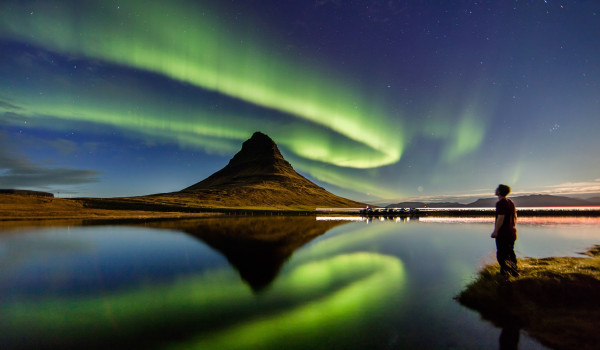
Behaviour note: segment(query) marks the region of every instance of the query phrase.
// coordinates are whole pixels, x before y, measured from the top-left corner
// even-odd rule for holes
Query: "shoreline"
[[[499,274],[498,263],[487,265],[478,274],[477,279],[467,286],[455,299],[464,306],[478,312],[482,318],[505,330],[518,328],[523,330],[546,346],[555,349],[596,349],[600,340],[600,334],[597,330],[597,326],[600,322],[600,254],[600,245],[596,245],[584,253],[585,257],[570,257],[526,258],[518,260],[520,276],[506,278]]]
[[[487,208],[444,208],[440,209],[424,208],[414,211],[401,213],[387,211],[382,208],[374,212],[362,213],[356,209],[352,211],[335,209],[329,210],[310,210],[300,207],[274,207],[270,208],[246,206],[238,207],[215,207],[203,206],[201,202],[190,204],[142,201],[125,198],[83,198],[69,199],[18,193],[0,193],[0,222],[50,221],[61,220],[84,220],[90,223],[110,221],[114,222],[125,221],[131,221],[166,220],[228,215],[235,216],[343,216],[374,218],[386,218],[467,217],[494,217],[494,211]],[[558,217],[562,216],[575,217],[600,217],[600,207],[574,208],[572,209],[547,207],[549,208],[518,208],[518,216],[523,217]]]

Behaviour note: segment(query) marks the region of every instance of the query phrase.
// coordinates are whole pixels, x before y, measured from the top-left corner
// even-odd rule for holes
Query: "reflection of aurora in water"
[[[132,338],[148,338],[148,333],[153,334],[180,328],[196,333],[189,324],[212,326],[210,333],[196,334],[194,339],[179,345],[184,347],[217,348],[280,347],[282,341],[304,347],[322,338],[329,338],[347,327],[356,326],[377,318],[387,304],[391,296],[400,294],[405,278],[403,264],[395,257],[361,251],[360,247],[367,241],[381,235],[387,231],[364,232],[360,230],[314,242],[308,251],[300,251],[297,258],[293,259],[271,289],[257,299],[239,280],[231,270],[213,270],[193,277],[182,279],[170,285],[148,286],[139,289],[118,292],[100,297],[62,298],[13,303],[2,306],[2,333],[9,334],[16,339],[23,337],[32,342],[56,342],[60,345],[63,341],[87,342],[92,339],[100,343]],[[233,317],[233,327],[218,322]],[[263,316],[255,319],[256,307]],[[344,340],[352,336],[342,332]]]

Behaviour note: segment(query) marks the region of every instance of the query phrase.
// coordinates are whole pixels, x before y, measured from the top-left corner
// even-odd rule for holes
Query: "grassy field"
[[[287,212],[291,214],[295,212],[310,212],[319,207],[364,207],[366,204],[349,200],[332,194],[315,185],[289,183],[267,182],[260,184],[242,185],[230,188],[201,189],[190,192],[177,192],[134,197],[102,198],[77,198],[73,199],[57,198],[48,193],[39,192],[15,191],[18,193],[0,193],[0,221],[25,220],[73,219],[100,220],[167,218],[182,218],[204,216],[232,212],[255,211]]]
[[[175,210],[171,211],[165,210],[142,210],[133,206],[116,209],[104,208],[89,206],[85,199],[69,199],[30,195],[10,194],[0,194],[0,221],[7,223],[10,221],[21,222],[27,220],[101,220],[145,219],[162,218],[187,218],[204,216],[215,214],[207,213],[182,212]]]
[[[499,327],[517,326],[545,345],[555,349],[598,349],[600,342],[600,333],[598,329],[600,322],[600,246],[596,246],[584,254],[588,257],[557,257],[538,259],[528,258],[519,260],[520,277],[505,278],[501,275],[497,264],[486,266],[479,274],[478,278],[456,297],[461,304],[479,312],[483,318],[489,320]]]

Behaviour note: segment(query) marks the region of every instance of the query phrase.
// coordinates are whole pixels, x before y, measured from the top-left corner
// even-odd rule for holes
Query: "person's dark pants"
[[[500,272],[503,274],[510,274],[514,276],[518,276],[517,265],[517,261],[516,256],[514,250],[514,245],[515,241],[511,239],[501,238],[496,238],[497,255],[497,259],[500,266]]]

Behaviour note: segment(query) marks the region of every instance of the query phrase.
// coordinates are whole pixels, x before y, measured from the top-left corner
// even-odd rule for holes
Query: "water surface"
[[[352,222],[323,220],[311,217],[233,218],[190,220],[127,226],[22,227],[0,230],[0,348],[197,348],[201,349],[294,348],[380,348],[463,349],[497,348],[501,331],[455,301],[453,297],[473,279],[481,266],[494,261],[494,242],[490,237],[493,220],[445,218],[413,220]],[[522,218],[518,224],[517,256],[574,256],[600,241],[600,223],[598,219],[576,218]],[[544,348],[522,332],[517,340],[521,349],[540,349]]]

